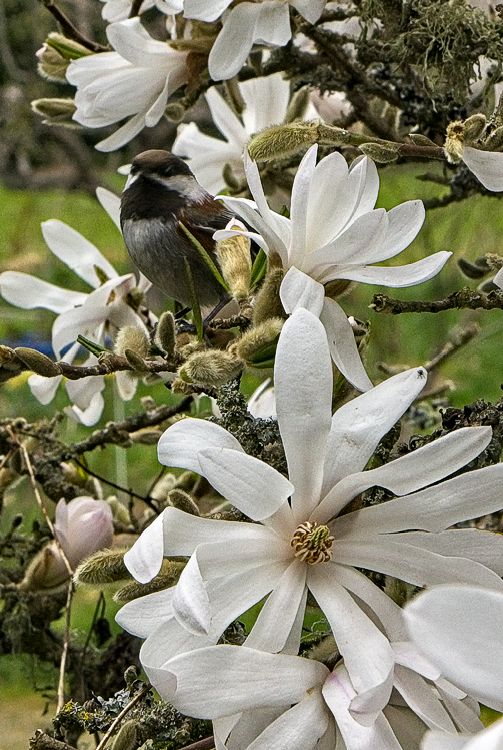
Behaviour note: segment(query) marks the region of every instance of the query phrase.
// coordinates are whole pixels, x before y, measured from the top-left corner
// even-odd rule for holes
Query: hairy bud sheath
[[[243,370],[243,363],[227,351],[211,350],[207,350],[193,353],[180,369],[178,374],[182,381],[193,384],[198,384],[204,386],[217,387],[227,382],[237,376]]]
[[[251,272],[252,266],[250,248],[250,240],[246,237],[239,235],[217,241],[215,250],[220,266],[222,274],[226,282],[233,297],[239,301],[246,299],[249,295],[251,282]],[[244,229],[244,225],[233,223],[230,229]]]

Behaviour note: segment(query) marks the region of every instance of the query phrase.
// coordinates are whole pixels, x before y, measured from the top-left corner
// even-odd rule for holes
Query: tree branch
[[[444,300],[430,301],[416,300],[412,301],[395,299],[383,294],[374,295],[370,308],[379,313],[397,314],[406,313],[421,313],[425,312],[434,313],[452,309],[484,309],[488,310],[495,309],[503,309],[503,291],[496,290],[486,293],[477,292],[466,287],[448,295]]]
[[[53,16],[59,24],[64,34],[70,39],[74,40],[93,52],[100,52],[107,51],[108,48],[88,38],[80,32],[60,8],[51,0],[40,0],[45,7]]]

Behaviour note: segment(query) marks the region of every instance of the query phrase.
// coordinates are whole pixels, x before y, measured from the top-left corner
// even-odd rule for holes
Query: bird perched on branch
[[[218,262],[214,253],[215,243],[212,236],[217,229],[223,229],[234,216],[199,184],[187,164],[180,158],[164,150],[148,150],[134,157],[121,200],[121,228],[130,257],[137,268],[157,287],[174,299],[190,307],[194,298],[190,288],[192,282],[201,307],[214,307],[226,299],[225,291],[210,270],[183,227],[202,245],[217,267]]]

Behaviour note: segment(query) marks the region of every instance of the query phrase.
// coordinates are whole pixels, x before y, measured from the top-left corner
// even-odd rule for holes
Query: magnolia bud
[[[484,142],[484,149],[492,151],[501,151],[503,147],[503,125],[494,129]]]
[[[367,142],[369,143],[364,143],[359,146],[360,150],[367,156],[377,163],[389,163],[397,160],[399,155],[398,151],[400,146],[399,144],[394,145],[381,143]]]
[[[46,377],[52,377],[62,374],[59,366],[48,357],[39,351],[28,347],[17,347],[14,351],[17,356],[27,367],[27,368],[40,375]]]
[[[411,141],[416,145],[423,146],[438,146],[431,139],[421,134],[417,133],[409,133],[408,136]]]
[[[256,161],[268,161],[283,158],[296,153],[304,147],[310,146],[318,141],[318,122],[297,122],[286,125],[272,126],[260,132],[253,137],[248,145],[248,152],[251,158]]]
[[[170,587],[176,584],[185,566],[186,562],[174,561],[165,559],[162,566],[161,573],[158,575],[147,584],[141,584],[135,581],[126,584],[117,591],[114,595],[114,601],[119,602],[126,602]]]
[[[482,113],[476,113],[468,118],[463,122],[464,134],[464,139],[465,143],[471,143],[478,140],[484,131],[487,123],[486,116]]]
[[[311,93],[308,87],[304,86],[296,92],[293,95],[289,103],[285,119],[285,122],[290,123],[296,120],[302,119],[307,109],[310,99]]]
[[[243,368],[243,363],[227,351],[211,350],[205,350],[193,353],[180,369],[178,374],[181,379],[187,383],[194,383],[206,386],[217,387],[238,376]]]
[[[192,515],[199,516],[200,514],[199,509],[194,501],[189,494],[180,489],[176,488],[169,492],[167,499],[170,506],[181,510]]]
[[[250,291],[252,263],[250,249],[250,239],[241,235],[236,235],[218,241],[215,248],[222,274],[233,297],[239,301],[247,298]],[[226,229],[234,229],[246,231],[246,227],[234,219],[227,225]]]
[[[170,102],[165,109],[165,115],[168,120],[174,123],[180,123],[183,119],[185,115],[185,108],[182,103],[178,102]]]
[[[116,354],[126,356],[126,350],[130,350],[135,353],[141,358],[147,357],[149,352],[149,340],[145,330],[137,326],[128,325],[120,329],[117,334],[114,345],[114,351]]]
[[[125,549],[121,550],[106,549],[95,553],[78,566],[74,576],[75,583],[80,584],[99,585],[111,583],[130,578],[130,575],[124,563],[124,557]]]
[[[172,355],[175,351],[176,339],[176,333],[175,320],[173,315],[169,310],[160,315],[155,334],[154,341],[157,346],[168,355]]]
[[[256,296],[253,314],[253,320],[254,324],[258,324],[268,319],[276,317],[283,317],[285,314],[281,301],[279,291],[284,275],[284,269],[270,266],[263,283]]]
[[[112,512],[108,504],[104,501],[83,496],[75,498],[67,504],[62,499],[57,503],[54,526],[55,534],[65,553],[72,567],[76,567],[79,562],[96,551],[111,545],[113,537],[113,525]]]
[[[273,363],[278,338],[284,323],[283,318],[270,318],[255,326],[245,332],[239,340],[234,344],[233,348],[237,356],[244,361],[247,365],[258,368],[270,367]]]
[[[148,369],[144,362],[144,357],[148,356],[149,348],[149,340],[145,330],[137,326],[128,325],[122,328],[118,331],[114,345],[114,352],[118,355],[125,356],[129,364],[133,368],[134,372],[126,371],[118,371],[115,376],[117,387],[120,395],[123,400],[128,401],[132,399],[135,393],[136,389],[137,378],[143,374],[147,373]]]
[[[45,118],[44,121],[45,124],[51,124],[55,123],[60,124],[65,123],[72,124],[72,117],[76,110],[76,106],[74,100],[70,98],[42,98],[31,101],[31,109],[37,114]]]
[[[71,61],[87,55],[91,54],[91,51],[73,40],[67,38],[56,32],[52,32],[48,37],[42,47],[37,51],[36,56],[39,60],[38,65],[38,72],[44,77],[52,81],[59,82],[66,82],[66,71],[68,66]]]

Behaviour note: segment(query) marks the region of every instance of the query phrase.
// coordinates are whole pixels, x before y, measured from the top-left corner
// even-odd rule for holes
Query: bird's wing
[[[213,235],[216,230],[225,228],[229,221],[234,218],[234,215],[222,206],[218,213],[214,209],[215,204],[212,205],[211,210],[206,209],[204,204],[199,207],[191,206],[189,213],[181,210],[179,218],[181,222],[210,254],[214,252],[214,244]]]

